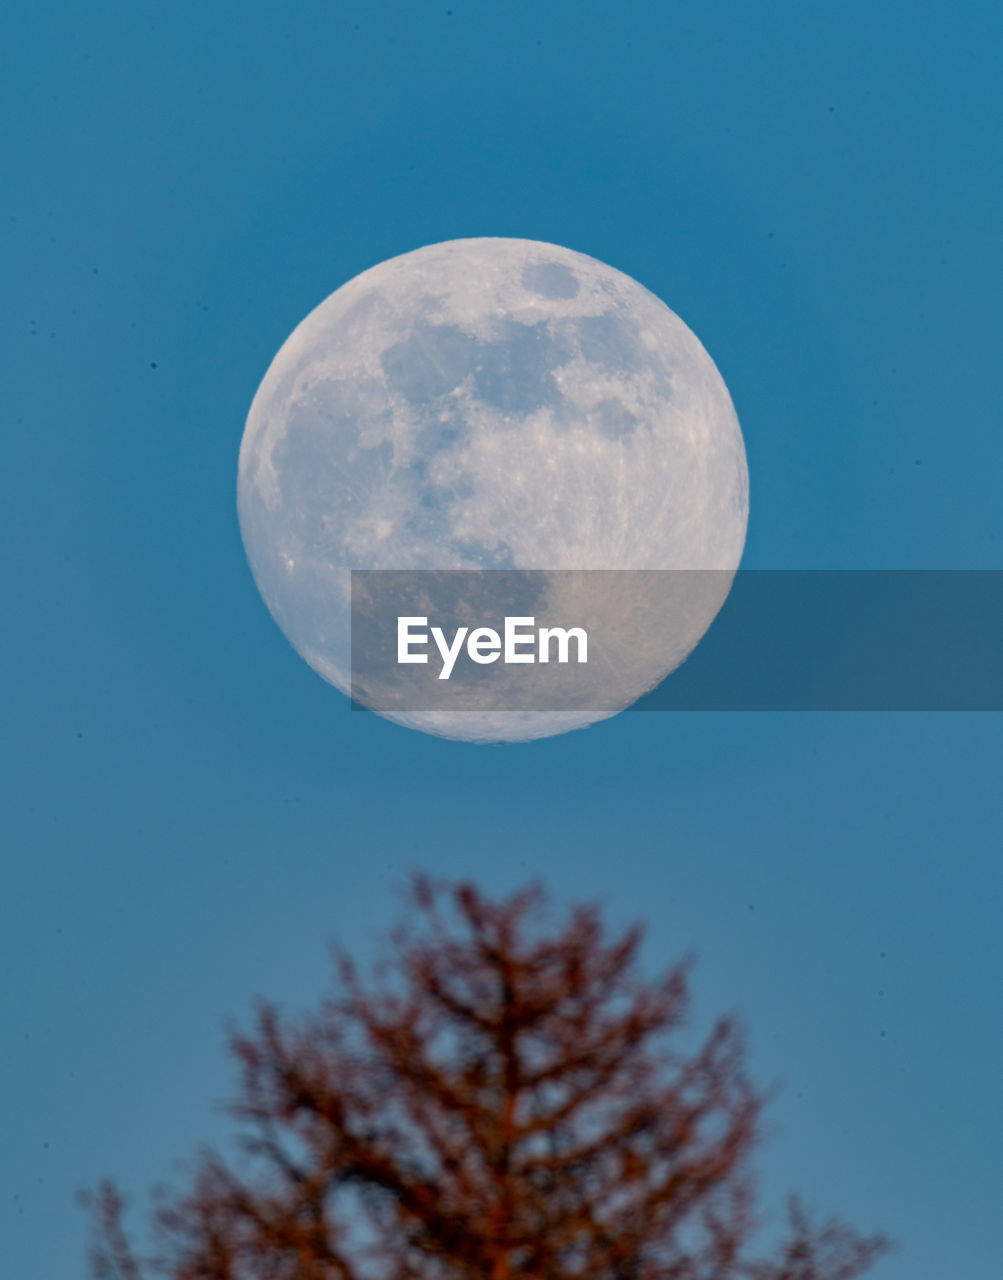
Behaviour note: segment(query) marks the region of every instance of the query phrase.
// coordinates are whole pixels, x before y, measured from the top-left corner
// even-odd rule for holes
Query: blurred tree
[[[366,985],[348,958],[338,955],[339,992],[313,1017],[289,1027],[271,1004],[260,1005],[254,1032],[231,1036],[242,1071],[242,1089],[230,1109],[240,1128],[240,1170],[211,1151],[202,1155],[187,1193],[164,1199],[153,1220],[158,1247],[149,1272],[179,1280],[819,1280],[852,1280],[887,1247],[880,1237],[864,1238],[833,1222],[815,1228],[793,1201],[785,1240],[771,1262],[746,1256],[758,1229],[749,1164],[763,1102],[746,1077],[741,1032],[731,1020],[720,1020],[700,1047],[686,1053],[675,1047],[688,1003],[686,965],[648,982],[636,972],[640,929],[608,939],[595,908],[579,907],[560,928],[549,921],[538,886],[494,902],[469,883],[442,887],[417,876],[412,885],[413,924],[397,930],[390,958]],[[123,1200],[109,1183],[87,1199],[98,1230],[91,1273],[101,1280],[138,1280],[145,1274],[122,1229]]]

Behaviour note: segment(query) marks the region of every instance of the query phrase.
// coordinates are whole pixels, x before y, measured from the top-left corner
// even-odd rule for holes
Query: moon
[[[531,570],[554,574],[554,598],[569,603],[568,571],[615,570],[611,589],[570,595],[609,624],[632,614],[639,625],[622,641],[616,676],[583,706],[415,710],[375,682],[362,701],[392,720],[429,733],[471,741],[524,741],[580,728],[620,711],[681,663],[704,634],[727,595],[744,546],[748,514],[748,475],[742,433],[725,382],[697,337],[669,307],[634,279],[590,256],[553,244],[513,238],[473,238],[428,245],[378,264],[338,288],[298,325],[275,356],[251,404],[238,459],[238,513],[244,546],[261,597],[295,649],[323,679],[352,695],[350,570],[354,569]],[[681,600],[677,578],[660,594],[651,587],[666,570],[712,570]]]

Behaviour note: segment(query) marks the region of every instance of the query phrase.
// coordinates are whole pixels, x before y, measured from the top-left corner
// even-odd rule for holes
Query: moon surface
[[[430,245],[378,264],[337,289],[298,325],[274,358],[252,402],[239,454],[238,511],[242,536],[257,587],[281,630],[314,671],[346,693],[352,692],[350,569],[493,569],[554,571],[554,598],[586,605],[586,596],[568,592],[568,570],[711,570],[683,601],[675,584],[660,596],[651,574],[609,575],[616,588],[587,598],[590,611],[640,621],[623,642],[606,693],[582,706],[538,710],[490,701],[477,710],[414,710],[374,682],[362,700],[392,720],[442,736],[477,741],[534,739],[584,726],[623,709],[685,659],[720,609],[743,551],[748,513],[748,476],[741,430],[725,383],[696,336],[663,302],[629,276],[586,255],[552,244],[520,239],[476,238]]]

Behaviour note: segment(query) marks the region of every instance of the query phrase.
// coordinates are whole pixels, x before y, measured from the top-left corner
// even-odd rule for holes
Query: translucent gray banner
[[[594,720],[629,706],[639,710],[823,710],[942,711],[1003,710],[1003,571],[719,571],[368,570],[352,572],[352,703],[402,717],[415,712],[560,712]]]

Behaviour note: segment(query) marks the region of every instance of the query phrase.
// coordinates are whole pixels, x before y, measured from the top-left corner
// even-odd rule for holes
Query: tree
[[[815,1228],[795,1201],[790,1208],[787,1238],[771,1261],[748,1257],[758,1227],[750,1165],[764,1100],[747,1079],[742,1031],[731,1019],[720,1019],[701,1046],[687,1053],[677,1047],[689,1001],[686,963],[653,982],[638,975],[639,927],[609,938],[595,907],[581,906],[555,926],[538,885],[496,902],[470,884],[439,885],[417,876],[411,886],[412,920],[395,932],[389,957],[366,983],[348,957],[336,953],[339,984],[317,1014],[290,1025],[271,1004],[260,1003],[253,1031],[230,1036],[243,1080],[230,1110],[239,1127],[240,1169],[210,1150],[201,1155],[188,1190],[165,1199],[153,1217],[158,1250],[149,1267],[172,1280],[730,1280],[853,1280],[886,1248],[883,1238],[860,1236],[835,1222]],[[145,1274],[122,1228],[123,1200],[110,1183],[88,1199],[98,1229],[91,1273],[101,1280],[138,1280]]]

